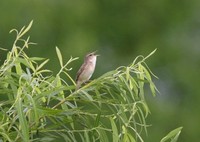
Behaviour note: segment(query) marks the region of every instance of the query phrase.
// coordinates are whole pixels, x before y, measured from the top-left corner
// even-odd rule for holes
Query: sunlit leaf
[[[63,62],[62,55],[58,47],[56,47],[56,51],[60,64],[61,67],[63,67]]]
[[[183,127],[178,127],[180,128],[177,128],[168,133],[164,138],[161,138],[163,139],[159,142],[165,142],[169,140],[172,142],[177,142],[177,140],[180,134]]]
[[[18,38],[21,38],[26,33],[27,33],[30,29],[32,27],[32,24],[33,24],[33,19],[26,28],[25,27],[21,29],[21,32],[18,34]],[[24,28],[25,28],[25,29]]]
[[[38,71],[50,60],[48,59],[46,60],[39,65],[36,69]]]

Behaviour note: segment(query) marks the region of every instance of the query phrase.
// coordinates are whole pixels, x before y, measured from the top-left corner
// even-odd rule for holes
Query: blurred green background
[[[160,93],[157,97],[152,97],[146,91],[151,114],[148,118],[148,124],[152,125],[148,130],[148,136],[145,136],[145,141],[150,142],[154,142],[158,141],[170,131],[180,126],[184,126],[179,141],[182,142],[194,142],[199,140],[200,126],[200,113],[199,109],[200,99],[200,91],[199,86],[200,79],[199,75],[200,67],[200,19],[199,15],[200,11],[200,1],[196,0],[150,0],[89,0],[26,0],[1,0],[0,5],[0,47],[10,49],[15,36],[14,34],[9,34],[9,31],[14,28],[19,29],[28,24],[33,18],[34,22],[29,34],[32,41],[38,43],[27,50],[28,55],[50,58],[50,61],[46,67],[52,70],[56,73],[59,69],[59,65],[54,46],[58,46],[62,52],[65,63],[71,56],[80,58],[69,66],[74,68],[69,74],[74,77],[86,53],[97,50],[100,55],[93,78],[95,78],[110,70],[122,65],[127,65],[133,61],[137,55],[147,55],[156,48],[159,50],[146,62],[152,70],[160,79],[155,81]],[[2,63],[6,56],[5,51],[0,51],[0,62]]]

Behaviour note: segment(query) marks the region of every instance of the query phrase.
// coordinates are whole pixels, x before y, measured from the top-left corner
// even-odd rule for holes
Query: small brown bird
[[[88,81],[91,77],[95,69],[97,57],[98,55],[95,54],[96,52],[97,51],[90,53],[85,56],[84,62],[78,71],[76,77],[76,89],[79,89],[82,83],[84,83]]]

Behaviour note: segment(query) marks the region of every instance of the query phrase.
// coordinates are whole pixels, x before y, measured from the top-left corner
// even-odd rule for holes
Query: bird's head
[[[90,62],[96,62],[97,55],[98,56],[100,56],[96,54],[97,51],[94,52],[90,53],[86,55],[85,60],[85,61]]]

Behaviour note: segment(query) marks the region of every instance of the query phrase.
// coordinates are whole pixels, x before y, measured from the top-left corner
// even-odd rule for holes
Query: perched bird
[[[96,52],[97,51],[90,53],[85,56],[84,62],[78,71],[76,77],[76,89],[79,89],[82,83],[84,83],[88,81],[91,77],[95,69],[97,57],[98,55],[95,54]]]

